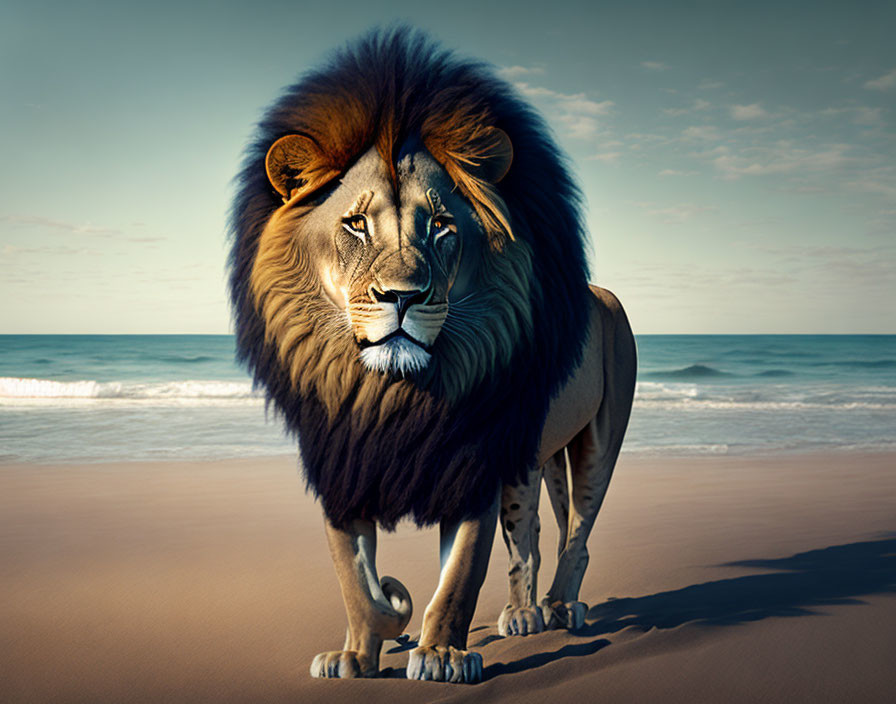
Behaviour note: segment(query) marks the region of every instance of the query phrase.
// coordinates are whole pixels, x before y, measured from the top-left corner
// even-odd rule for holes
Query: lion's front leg
[[[313,661],[310,672],[313,677],[351,678],[377,676],[381,647],[384,640],[398,637],[403,631],[411,617],[412,605],[408,592],[400,582],[390,577],[378,579],[375,564],[376,540],[376,527],[373,522],[357,520],[339,529],[326,519],[325,523],[329,546],[341,588],[348,618],[348,630],[343,650],[320,653]]]
[[[482,679],[482,660],[480,654],[466,651],[467,636],[480,590],[486,574],[497,520],[498,504],[496,496],[489,509],[481,515],[455,523],[443,522],[440,528],[440,549],[442,566],[439,585],[424,615],[422,632],[418,647],[411,651],[407,669],[407,678],[414,679],[472,683]]]

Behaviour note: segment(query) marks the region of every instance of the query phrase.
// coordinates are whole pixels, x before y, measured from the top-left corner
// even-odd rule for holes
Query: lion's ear
[[[469,145],[472,163],[465,164],[465,169],[475,177],[493,184],[497,183],[507,175],[513,160],[513,148],[510,138],[503,130],[490,126]]]
[[[268,178],[275,189],[286,199],[291,197],[306,184],[308,180],[303,174],[319,166],[321,161],[321,153],[317,144],[309,137],[302,135],[295,134],[281,137],[270,148],[266,156],[265,165]]]

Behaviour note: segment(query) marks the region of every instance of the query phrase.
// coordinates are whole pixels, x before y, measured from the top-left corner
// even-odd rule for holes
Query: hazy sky
[[[587,198],[593,280],[620,295],[637,333],[896,332],[896,2],[484,2],[357,2],[53,2],[2,0],[0,21],[0,333],[130,333],[229,332],[225,286],[225,220],[240,155],[264,106],[327,51],[378,23],[402,20],[429,30],[447,46],[490,62],[542,111],[569,156]]]

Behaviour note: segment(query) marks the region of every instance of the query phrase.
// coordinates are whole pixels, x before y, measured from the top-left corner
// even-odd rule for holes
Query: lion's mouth
[[[404,339],[418,346],[428,353],[431,352],[431,346],[413,337],[402,328],[397,328],[390,333],[374,341],[366,339],[358,341],[359,347],[363,350],[385,344],[397,338]]]
[[[412,337],[406,332],[400,328],[374,342],[366,341],[359,342],[360,348],[360,360],[368,369],[400,376],[408,376],[420,372],[428,366],[432,358],[427,346]]]
[[[394,306],[386,308],[381,304],[375,307],[351,307],[349,311],[351,321],[355,329],[361,362],[369,369],[401,376],[409,376],[427,368],[432,360],[433,346],[447,315],[447,305],[412,305],[401,318]]]

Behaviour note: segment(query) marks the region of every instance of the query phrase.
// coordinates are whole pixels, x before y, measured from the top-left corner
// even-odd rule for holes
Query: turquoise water
[[[640,356],[638,390],[627,443],[627,450],[661,454],[700,453],[744,454],[766,452],[896,449],[896,336],[800,336],[776,335],[712,336],[639,336],[638,340]]]
[[[266,417],[262,395],[252,389],[247,374],[234,363],[234,338],[225,336],[0,336],[0,461],[51,462],[254,456],[294,452],[293,443],[285,437],[276,418]],[[730,454],[819,451],[896,450],[896,336],[639,336],[639,379],[636,400],[624,452],[655,455]]]
[[[234,363],[234,337],[229,335],[0,335],[0,377],[10,378],[23,377],[60,381],[143,382],[202,380],[246,381],[246,373]]]

